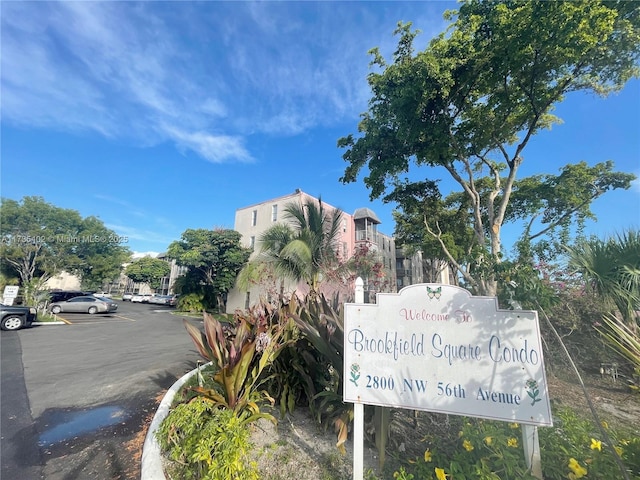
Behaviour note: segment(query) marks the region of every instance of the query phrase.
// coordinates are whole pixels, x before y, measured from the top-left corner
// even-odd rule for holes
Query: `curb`
[[[155,433],[169,413],[173,399],[176,394],[188,380],[198,372],[198,368],[195,368],[178,379],[168,390],[160,403],[147,432],[143,446],[141,465],[141,480],[166,480],[162,462],[160,447],[155,437]],[[202,368],[212,364],[210,362],[199,367]]]
[[[53,322],[32,322],[31,326],[32,325],[44,326],[49,325],[66,325],[66,323],[61,321],[55,321]]]

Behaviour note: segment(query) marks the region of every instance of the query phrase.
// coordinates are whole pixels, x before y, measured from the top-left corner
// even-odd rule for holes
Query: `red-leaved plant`
[[[184,325],[201,355],[219,367],[214,379],[217,388],[192,387],[193,391],[211,400],[218,406],[230,409],[247,424],[263,417],[275,422],[275,418],[271,415],[260,411],[260,403],[267,401],[273,405],[274,399],[264,390],[259,390],[263,370],[275,360],[281,351],[281,332],[277,323],[271,324],[268,317],[273,314],[267,306],[262,305],[251,310],[248,317],[241,314],[235,314],[236,326],[224,325],[208,313],[204,312],[204,332],[184,319]]]

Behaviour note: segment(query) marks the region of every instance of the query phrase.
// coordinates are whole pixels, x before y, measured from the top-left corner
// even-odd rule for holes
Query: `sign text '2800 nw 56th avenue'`
[[[462,415],[548,426],[552,424],[538,323],[537,312],[520,310],[499,310],[495,298],[473,296],[466,290],[454,286],[435,284],[420,284],[406,287],[396,294],[377,294],[377,304],[345,304],[344,373],[344,401]]]

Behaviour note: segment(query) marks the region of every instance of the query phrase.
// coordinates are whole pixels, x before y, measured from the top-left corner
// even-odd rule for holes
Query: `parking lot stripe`
[[[64,318],[58,315],[56,315],[56,319],[57,318],[67,324],[71,325],[73,323]]]
[[[119,315],[112,315],[115,317],[120,318],[134,322],[136,321],[136,320],[126,317]]]

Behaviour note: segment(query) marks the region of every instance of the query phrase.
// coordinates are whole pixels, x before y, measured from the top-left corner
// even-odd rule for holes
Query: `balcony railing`
[[[355,238],[357,242],[368,241],[368,242],[377,243],[378,237],[376,233],[365,231],[356,231],[355,234],[356,232]]]

